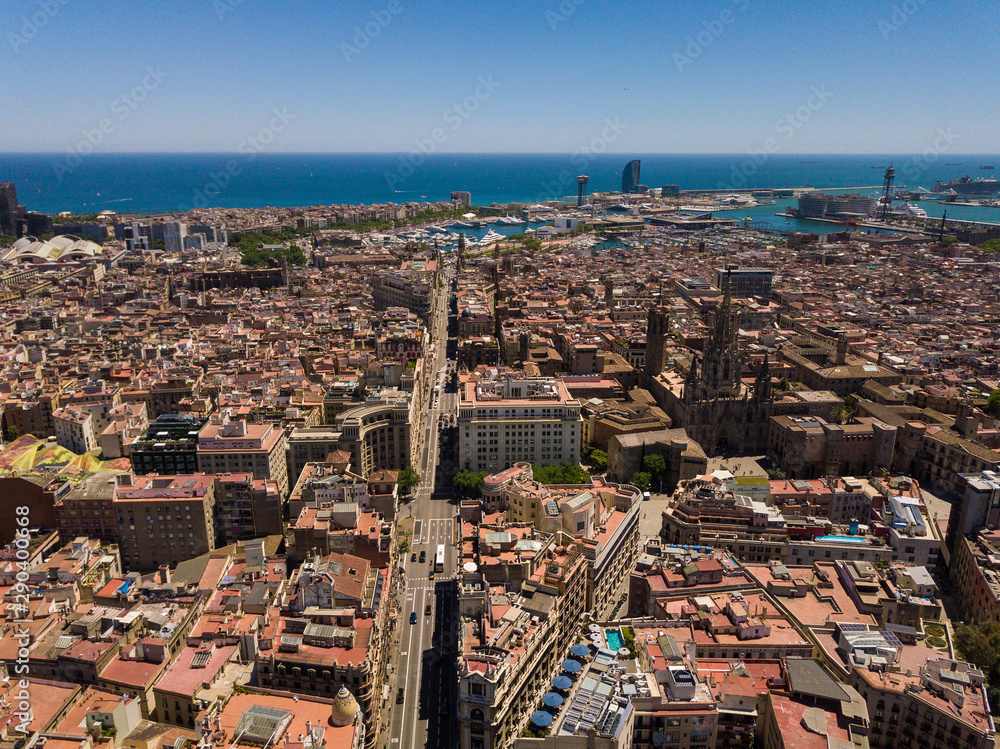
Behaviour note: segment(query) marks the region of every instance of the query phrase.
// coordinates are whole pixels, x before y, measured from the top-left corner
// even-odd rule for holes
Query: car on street
[[[432,612],[432,608],[431,604],[427,604],[425,607],[424,614],[429,616]]]
[[[404,704],[404,688],[398,688],[396,695],[396,704]]]
[[[419,558],[419,561],[422,563],[426,561],[426,552],[425,550],[421,550]]]
[[[410,621],[411,624],[415,624],[417,621],[417,615],[415,611],[411,612]]]
[[[418,553],[414,552],[411,554],[411,558],[410,561],[412,562],[416,562],[417,560],[417,554]]]
[[[434,570],[432,569],[429,573],[429,579],[433,580],[435,576]]]

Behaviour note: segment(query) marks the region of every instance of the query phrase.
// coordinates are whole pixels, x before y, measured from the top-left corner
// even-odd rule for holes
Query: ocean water
[[[577,194],[576,175],[589,174],[589,192],[620,190],[621,169],[630,158],[641,158],[641,180],[649,186],[678,185],[682,189],[740,189],[780,187],[851,188],[868,193],[877,192],[888,164],[896,166],[898,186],[930,188],[936,180],[947,181],[967,174],[975,178],[1000,174],[1000,170],[980,170],[980,165],[1000,165],[999,155],[804,155],[772,154],[755,158],[745,154],[693,155],[479,154],[119,154],[62,154],[0,154],[0,182],[14,182],[20,203],[35,211],[89,213],[110,210],[139,213],[182,210],[198,207],[262,207],[447,200],[452,190],[468,190],[476,206],[499,202],[535,202]],[[1000,222],[1000,209],[949,207],[949,218]],[[755,218],[773,214],[780,205],[746,214]],[[934,202],[921,203],[930,215],[941,215]]]

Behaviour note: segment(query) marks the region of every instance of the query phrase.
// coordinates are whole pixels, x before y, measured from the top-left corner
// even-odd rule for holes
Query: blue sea
[[[1000,155],[864,155],[720,154],[716,155],[470,154],[422,154],[417,152],[394,154],[0,154],[0,182],[14,182],[20,203],[36,211],[88,213],[111,210],[123,213],[145,213],[184,210],[196,207],[263,207],[447,200],[454,189],[470,191],[474,205],[511,202],[537,202],[576,194],[576,175],[589,174],[589,192],[619,190],[623,165],[631,158],[641,158],[641,180],[650,187],[677,185],[682,189],[720,189],[736,191],[757,188],[801,187],[854,189],[871,194],[878,192],[887,164],[896,166],[898,187],[929,189],[937,179],[944,182],[968,174],[974,178],[997,175],[1000,171],[980,170],[981,165],[1000,165]],[[1000,223],[1000,209],[947,206],[949,218]],[[777,206],[762,206],[739,214],[784,225],[785,221],[772,215],[789,204],[781,200]],[[931,216],[940,216],[943,207],[929,200],[920,204]]]

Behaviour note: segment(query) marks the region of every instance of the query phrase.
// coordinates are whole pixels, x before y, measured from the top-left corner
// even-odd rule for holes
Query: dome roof
[[[358,715],[360,708],[356,700],[349,690],[344,686],[341,687],[334,699],[331,711],[331,723],[335,726],[345,726],[351,724]]]

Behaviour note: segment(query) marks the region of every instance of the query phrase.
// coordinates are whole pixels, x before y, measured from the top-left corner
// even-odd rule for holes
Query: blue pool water
[[[616,652],[621,648],[624,647],[624,642],[619,630],[605,630],[605,635],[610,649]]]
[[[862,544],[867,543],[867,539],[863,537],[842,536],[830,535],[816,537],[816,541],[832,541],[848,543]]]

